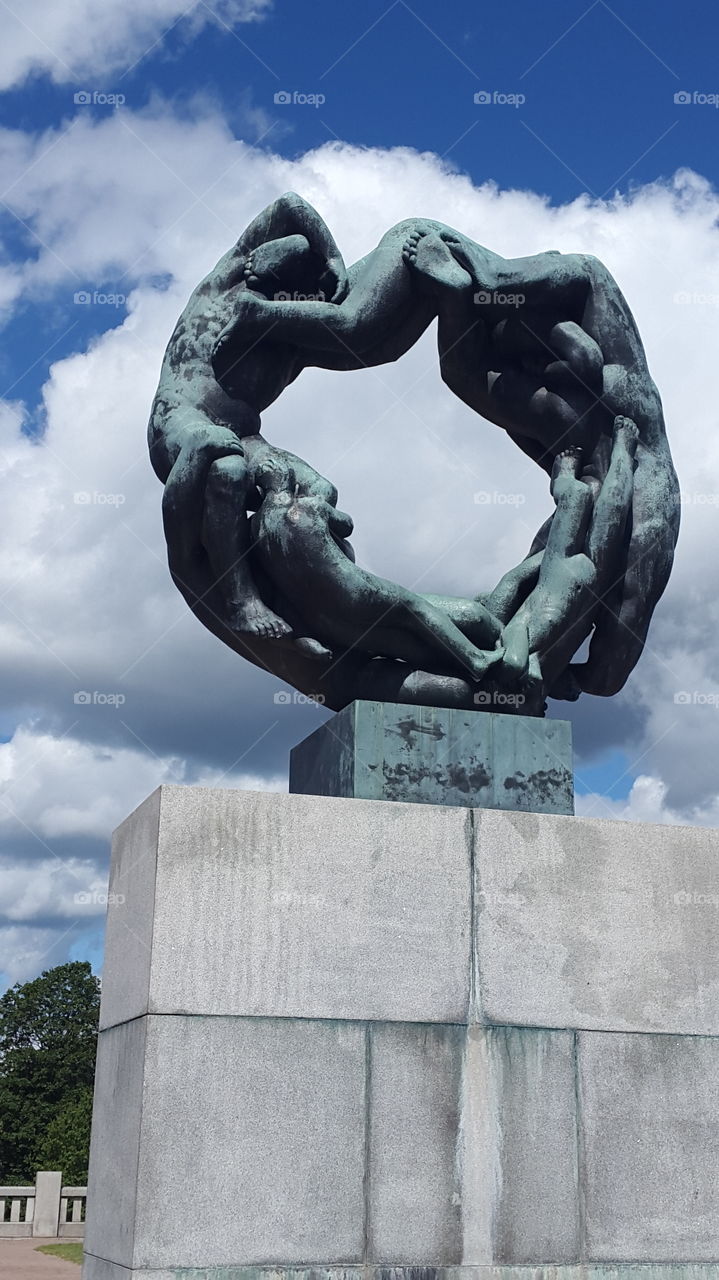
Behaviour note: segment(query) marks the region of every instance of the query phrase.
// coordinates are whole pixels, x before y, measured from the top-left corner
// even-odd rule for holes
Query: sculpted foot
[[[295,283],[294,279],[313,258],[307,239],[301,235],[293,235],[266,242],[258,246],[248,254],[243,271],[243,276],[248,289],[262,294],[269,300],[276,299],[278,293],[291,293]]]
[[[409,236],[403,249],[403,257],[408,266],[418,273],[433,290],[463,290],[472,287],[472,278],[456,260],[448,244],[435,233],[416,232]]]
[[[639,431],[634,421],[622,415],[615,416],[613,434],[615,444],[618,443],[623,445],[631,458],[635,456],[639,435]]]
[[[423,231],[415,231],[409,235],[403,246],[402,255],[404,261],[409,267],[414,267],[416,263],[417,251],[417,247],[421,238],[427,234]]]
[[[238,634],[258,637],[264,639],[281,639],[291,634],[291,629],[287,623],[259,600],[251,600],[229,604],[229,622],[232,630]]]
[[[471,264],[464,245],[461,239],[453,233],[448,231],[444,231],[440,233],[440,238],[449,250],[452,256],[467,273],[473,281],[474,279]]]
[[[255,258],[255,252],[251,252],[247,257],[243,271],[243,276],[245,283],[249,289],[256,290],[260,290],[260,279],[256,265]]]
[[[580,446],[570,446],[556,455],[553,466],[552,475],[552,483],[561,476],[578,477],[581,467],[583,452]]]

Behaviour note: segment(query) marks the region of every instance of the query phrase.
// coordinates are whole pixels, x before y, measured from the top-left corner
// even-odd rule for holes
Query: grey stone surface
[[[362,1260],[364,1249],[365,1071],[366,1052],[364,1027],[343,1023],[256,1019],[148,1017],[132,1262],[135,1267],[182,1267],[266,1263],[342,1263]],[[107,1195],[93,1228],[93,1253],[122,1262],[130,1261],[99,1244],[104,1232],[103,1220],[117,1213],[117,1206]]]
[[[130,1271],[85,1254],[83,1280],[718,1280],[719,1264],[685,1264],[543,1265],[538,1266],[492,1265],[440,1267],[369,1266],[354,1268],[269,1268],[234,1266],[221,1268],[207,1267],[188,1269],[179,1268],[152,1270],[143,1268]]]
[[[260,1267],[236,1265],[223,1267],[175,1268],[135,1268],[130,1270],[86,1253],[83,1266],[83,1280],[370,1280],[371,1268],[363,1267]]]
[[[87,1251],[128,1266],[132,1264],[137,1201],[137,1174],[142,1117],[147,1023],[143,1018],[103,1032],[99,1035],[95,1080],[86,1218],[85,1247]]]
[[[475,1017],[498,1024],[695,1034],[719,1034],[719,969],[716,958],[719,923],[719,832],[710,829],[621,823],[594,819],[484,811],[475,814],[476,840]]]
[[[108,979],[103,984],[101,1026],[114,1025],[147,1011],[155,898],[155,882],[160,815],[161,790],[157,789],[123,822],[113,835],[105,942],[105,973]]]
[[[60,1193],[62,1181],[62,1173],[57,1171],[45,1171],[36,1173],[35,1200],[33,1213],[32,1232],[33,1237],[54,1237],[58,1234],[59,1218]]]
[[[648,1280],[719,1280],[719,1033],[719,1002],[714,921],[719,907],[719,836],[711,830],[640,826],[555,816],[313,797],[166,787],[120,829],[110,909],[129,912],[110,935],[102,1016],[128,1015],[143,998],[154,1012],[102,1031],[100,1038],[88,1208],[86,1280],[272,1280],[357,1280],[455,1280],[496,1273],[497,1280],[584,1280],[645,1274]],[[470,922],[476,916],[475,1001],[470,1011]],[[473,839],[476,883],[469,884]]]
[[[506,1028],[433,1028],[409,1025],[371,1027],[368,1258],[372,1263],[436,1266],[464,1263],[574,1261],[580,1256],[574,1035],[570,1033]]]
[[[370,1032],[370,1121],[368,1171],[368,1257],[375,1262],[438,1265],[461,1261],[462,1249],[460,1172],[457,1161],[466,1027],[374,1024]]]
[[[142,858],[133,835],[140,823],[122,825],[114,857],[146,870],[156,860],[155,918],[128,892],[126,903],[111,902],[100,1025],[148,1012],[285,1016],[460,1022],[468,1017],[470,960],[470,815],[458,810],[192,787],[161,788],[159,838]],[[131,859],[122,845],[132,834]]]
[[[477,807],[571,814],[574,810],[571,733],[570,722],[526,716],[356,700],[293,749],[290,758],[290,791],[294,793],[468,807]]]
[[[719,1035],[719,976],[714,959],[719,911],[719,836],[714,830],[617,823],[591,819],[299,796],[166,786],[118,830],[113,863],[101,1024],[103,1028],[146,1012],[328,1017],[458,1023],[469,1017],[470,846],[475,829],[475,1020],[498,1024]]]
[[[587,1257],[598,1260],[689,1261],[717,1261],[719,1251],[719,1040],[713,1038],[587,1033],[578,1036],[581,1138]]]
[[[234,1262],[339,1261],[364,1254],[365,1032],[360,1025],[253,1019],[149,1017],[101,1033],[100,1039],[89,1185],[87,1252],[125,1267],[224,1265]]]
[[[571,1033],[512,1028],[470,1028],[467,1039],[459,1159],[462,1174],[463,1262],[477,1264],[492,1262],[574,1262],[581,1256],[580,1244],[574,1037]]]

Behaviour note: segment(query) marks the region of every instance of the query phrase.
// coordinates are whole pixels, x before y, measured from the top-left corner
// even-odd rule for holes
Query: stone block
[[[570,1033],[506,1028],[434,1027],[407,1025],[372,1025],[369,1079],[368,1261],[376,1264],[439,1266],[515,1262],[574,1261],[580,1253],[574,1036]]]
[[[461,1188],[457,1152],[461,1120],[462,1082],[466,1028],[421,1026],[413,1024],[373,1025],[370,1036],[370,1124],[368,1158],[368,1258],[377,1263],[428,1265],[445,1265],[462,1260]]]
[[[138,1019],[99,1033],[97,1049],[84,1247],[87,1253],[111,1259],[127,1267],[132,1266],[138,1193],[137,1180],[146,1052],[147,1019]]]
[[[85,1254],[83,1280],[718,1280],[719,1264],[599,1264],[519,1266],[508,1265],[455,1266],[443,1268],[434,1267],[370,1266],[359,1268],[283,1267],[270,1268],[235,1266],[223,1268],[200,1268],[187,1272],[177,1269],[150,1270],[143,1268],[130,1271]]]
[[[155,913],[155,889],[162,790],[158,788],[113,833],[105,940],[105,971],[108,981],[103,984],[101,1026],[118,1024],[148,1011],[150,967]]]
[[[162,788],[116,833],[101,1014],[102,1028],[145,1012],[459,1022],[468,1019],[471,927],[470,816],[464,812],[287,795],[171,786]]]
[[[62,1173],[58,1171],[43,1171],[37,1173],[35,1187],[35,1200],[33,1212],[32,1233],[34,1237],[54,1238],[58,1235],[61,1185],[62,1181]]]
[[[719,920],[719,833],[710,829],[623,823],[596,819],[483,811],[475,815],[475,1017],[491,1023],[553,1027],[719,1035],[719,970],[715,961]]]
[[[604,1261],[635,1259],[652,1262],[717,1262],[719,1251],[719,1039],[684,1036],[579,1033],[580,1132],[587,1258]]]
[[[574,809],[571,733],[570,722],[482,711],[466,711],[357,700],[342,710],[292,750],[290,758],[290,791],[294,793],[455,806],[572,814]]]
[[[574,1037],[571,1033],[503,1027],[470,1029],[467,1036],[458,1163],[462,1171],[462,1259],[465,1264],[571,1262],[580,1257],[580,1230]]]
[[[87,1253],[128,1268],[224,1267],[233,1264],[344,1264],[364,1258],[365,1071],[366,1048],[364,1027],[344,1023],[254,1019],[149,1016],[101,1034],[90,1181],[92,1192],[86,1242]]]
[[[715,915],[719,906],[719,838],[713,830],[632,825],[561,816],[350,799],[169,787],[156,794],[120,829],[115,846],[90,1170],[86,1280],[459,1280],[719,1280],[719,979],[716,975]]]

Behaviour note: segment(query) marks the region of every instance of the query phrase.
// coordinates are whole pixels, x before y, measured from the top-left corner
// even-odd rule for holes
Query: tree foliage
[[[82,1184],[86,1180],[99,1003],[99,983],[87,962],[72,962],[47,971],[38,978],[24,984],[17,984],[0,997],[0,1180],[6,1183],[32,1183],[38,1169],[61,1169],[66,1183]]]

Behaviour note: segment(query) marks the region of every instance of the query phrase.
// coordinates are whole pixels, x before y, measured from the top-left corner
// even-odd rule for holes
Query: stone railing
[[[30,1237],[80,1239],[84,1237],[85,1221],[86,1187],[66,1186],[62,1184],[62,1173],[53,1171],[37,1173],[34,1186],[0,1186],[0,1237]]]

